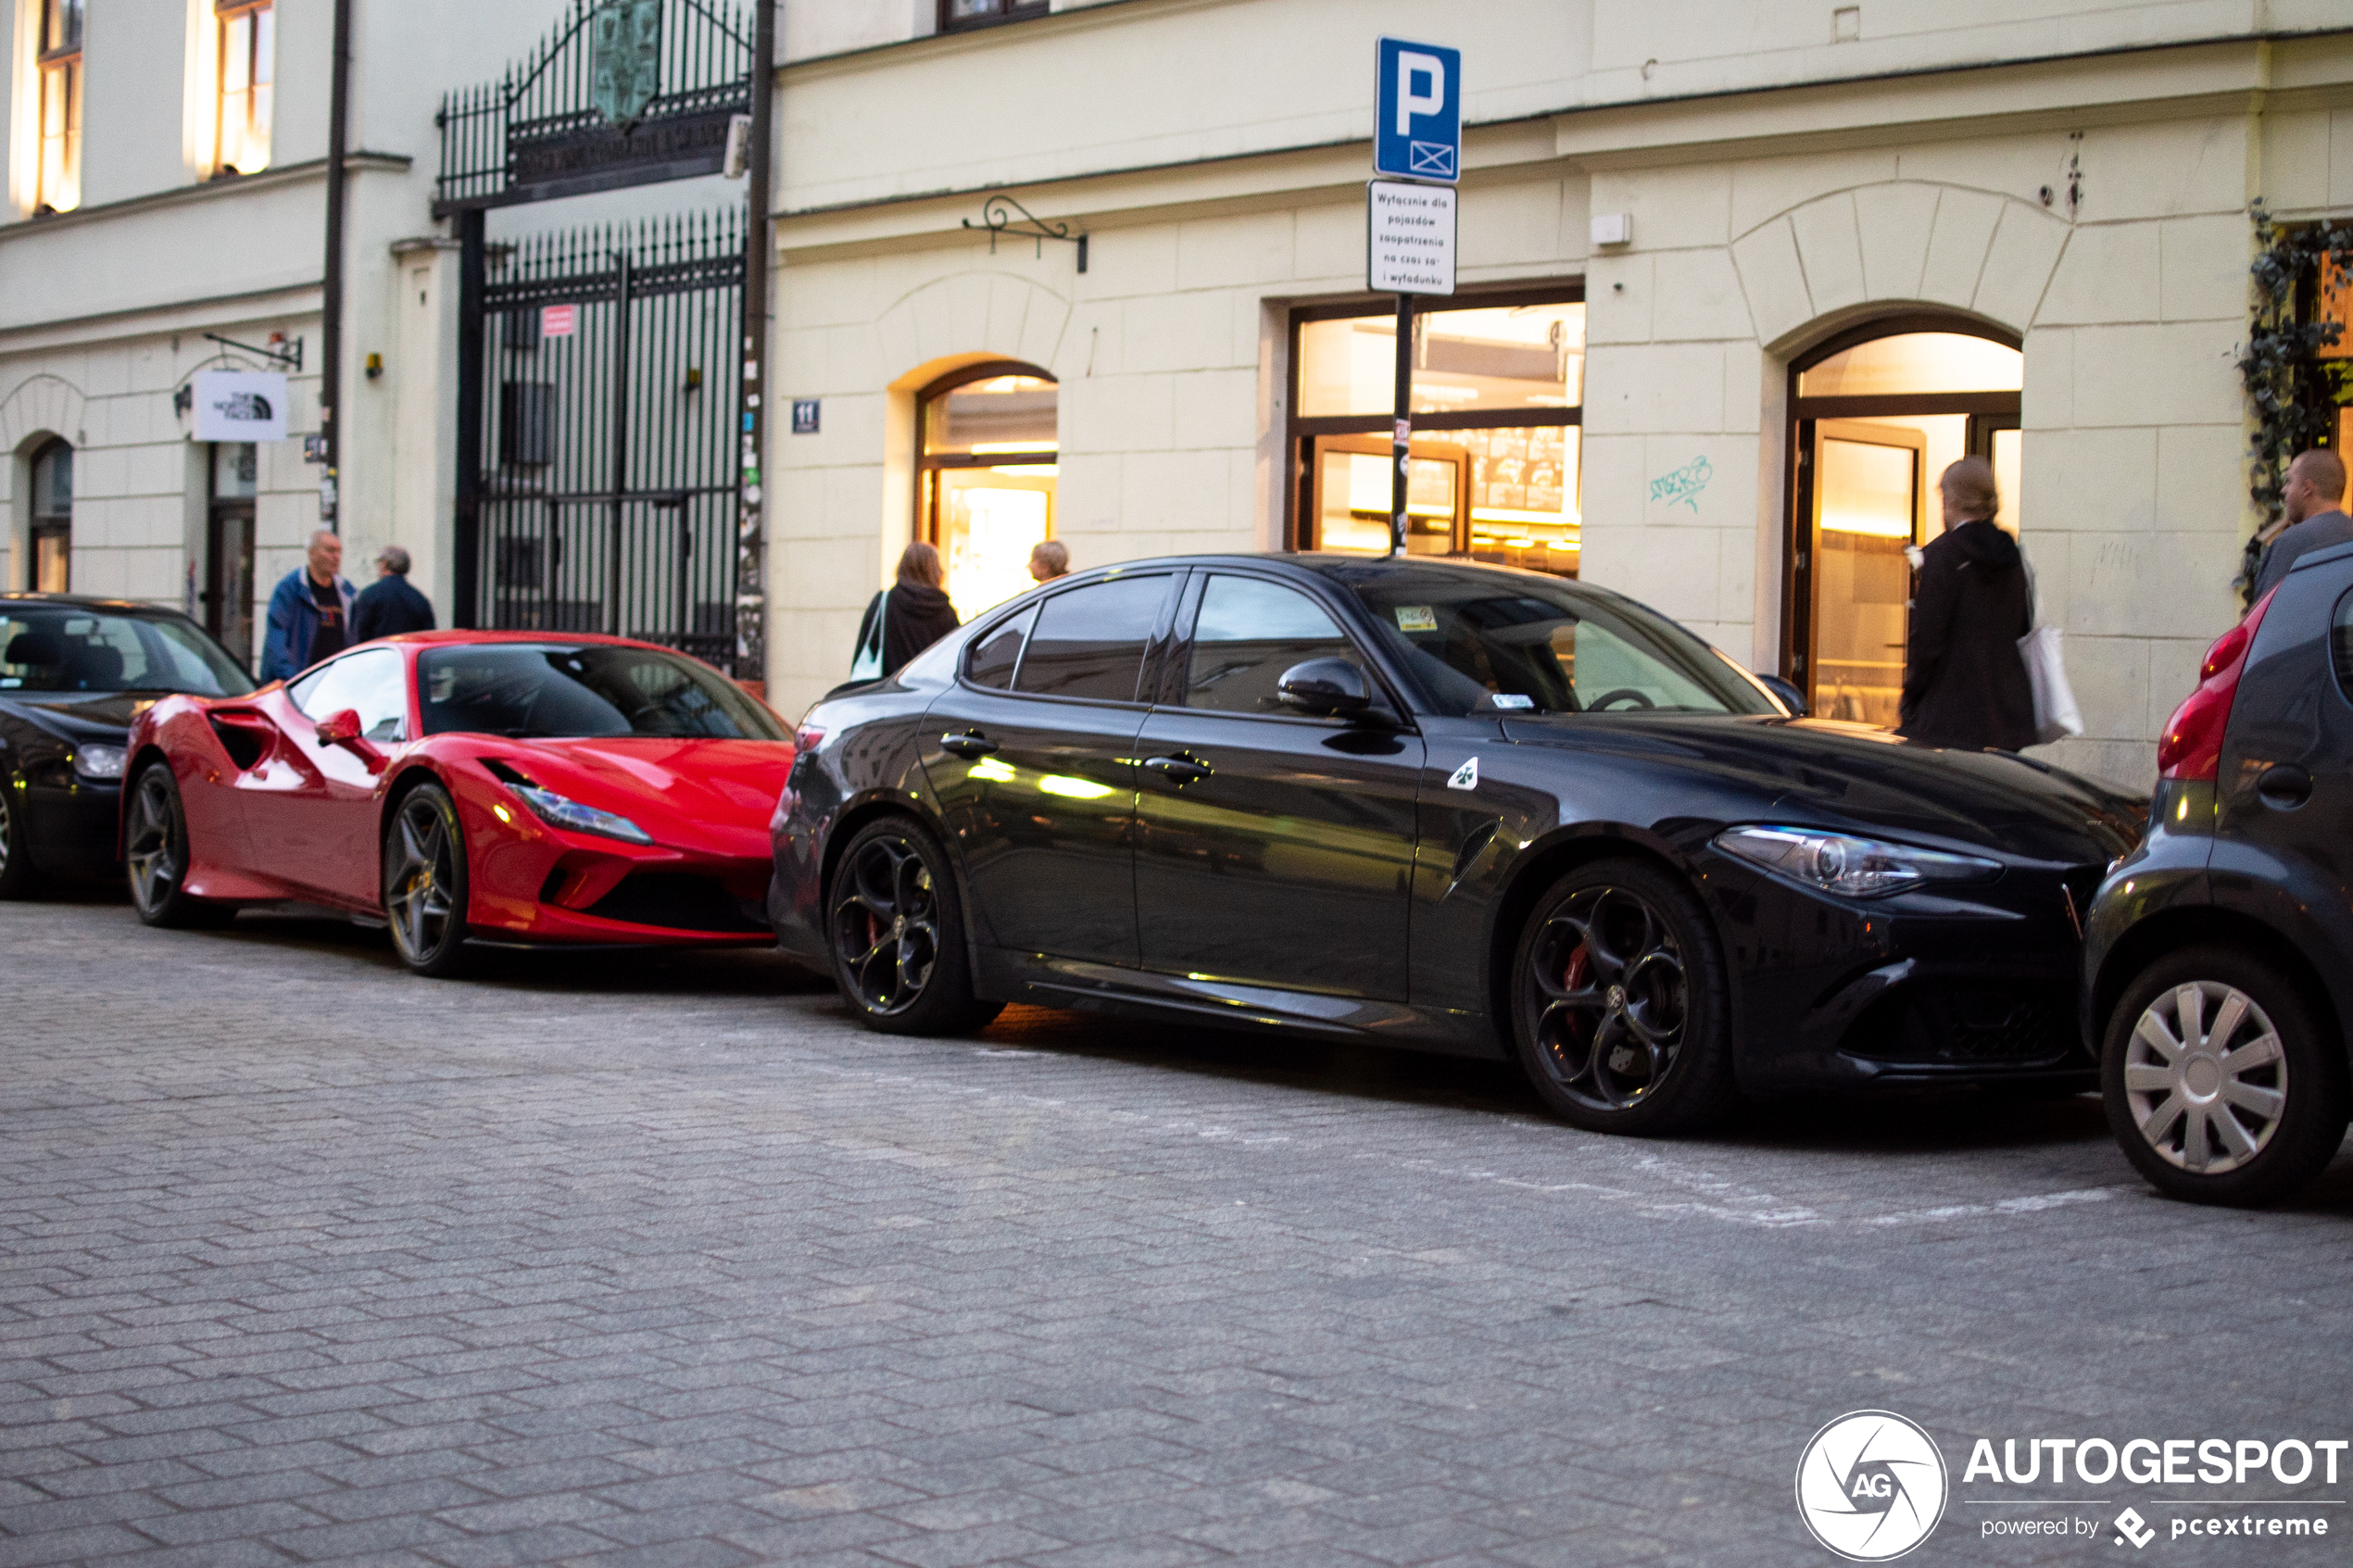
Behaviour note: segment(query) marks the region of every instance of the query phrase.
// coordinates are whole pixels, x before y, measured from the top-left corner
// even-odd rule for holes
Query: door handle
[[[945,750],[959,757],[975,759],[991,755],[999,750],[999,743],[975,732],[946,734],[942,736],[940,744]]]
[[[2256,785],[2257,795],[2267,805],[2276,809],[2288,810],[2301,806],[2309,800],[2313,785],[2312,776],[2303,768],[2290,764],[2275,764],[2259,776]]]
[[[1206,765],[1181,756],[1153,757],[1145,760],[1143,766],[1181,785],[1213,776],[1214,771]]]

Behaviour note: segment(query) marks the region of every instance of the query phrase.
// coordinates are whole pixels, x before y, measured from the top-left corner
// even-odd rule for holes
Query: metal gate
[[[745,246],[741,213],[728,208],[624,227],[583,229],[531,237],[488,260],[480,295],[479,474],[472,490],[479,623],[492,628],[606,633],[664,644],[726,668],[736,653],[736,441]]]

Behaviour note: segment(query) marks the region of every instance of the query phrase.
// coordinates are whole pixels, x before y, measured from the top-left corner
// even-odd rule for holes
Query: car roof
[[[103,611],[108,613],[160,619],[190,620],[182,611],[147,602],[78,595],[40,592],[10,591],[0,594],[0,604],[45,605]]]
[[[1263,551],[1158,557],[1122,561],[1071,573],[1071,577],[1095,577],[1135,571],[1218,565],[1290,568],[1326,576],[1367,571],[1434,571],[1465,577],[1501,577],[1537,580],[1597,593],[1605,591],[1555,574],[1463,558],[1416,555],[1400,558],[1332,552]]]
[[[371,642],[422,647],[509,644],[602,645],[652,648],[663,652],[679,652],[657,643],[600,633],[581,632],[466,629],[446,629],[395,634]]]

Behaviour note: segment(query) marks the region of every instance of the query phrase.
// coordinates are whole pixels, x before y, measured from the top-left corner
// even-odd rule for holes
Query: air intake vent
[[[642,872],[624,877],[613,889],[584,912],[605,919],[676,930],[733,934],[768,934],[769,928],[757,910],[735,897],[718,879],[678,872]]]

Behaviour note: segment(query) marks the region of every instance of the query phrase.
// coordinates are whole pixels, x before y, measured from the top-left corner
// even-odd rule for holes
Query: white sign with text
[[[283,373],[233,370],[205,370],[193,376],[194,437],[196,441],[238,443],[283,441],[287,436],[287,378]]]
[[[1453,188],[1377,179],[1368,182],[1368,287],[1377,292],[1450,296],[1455,290],[1456,251],[1456,193]]]

